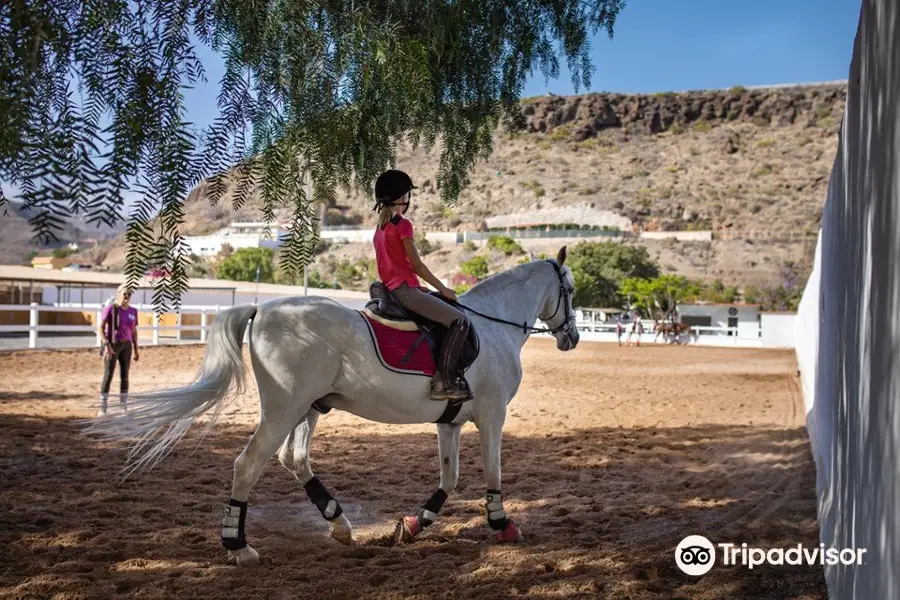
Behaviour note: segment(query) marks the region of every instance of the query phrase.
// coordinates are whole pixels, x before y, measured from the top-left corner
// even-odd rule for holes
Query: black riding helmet
[[[384,172],[377,178],[375,185],[376,206],[374,210],[380,210],[382,207],[399,205],[409,207],[409,202],[401,203],[395,202],[413,189],[419,189],[414,185],[410,176],[403,171],[391,169]]]

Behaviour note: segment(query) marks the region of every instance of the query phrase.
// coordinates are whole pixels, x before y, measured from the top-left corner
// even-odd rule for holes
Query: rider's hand
[[[453,301],[457,301],[457,295],[455,291],[445,286],[444,285],[440,291],[442,296],[448,299]]]
[[[137,347],[135,347],[134,350],[134,361],[137,362],[139,361],[139,351]]]
[[[107,344],[105,347],[104,357],[108,359],[112,359],[114,355],[111,345]]]

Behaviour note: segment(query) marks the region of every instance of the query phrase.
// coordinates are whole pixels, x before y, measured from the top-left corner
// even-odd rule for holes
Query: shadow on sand
[[[698,533],[712,539],[761,546],[817,545],[813,470],[804,430],[728,426],[657,429],[588,428],[565,435],[505,436],[503,449],[505,506],[527,537],[524,544],[504,547],[494,543],[481,510],[484,491],[477,434],[467,428],[461,439],[461,479],[439,519],[414,545],[396,547],[384,542],[396,519],[417,509],[437,486],[439,474],[435,435],[328,435],[313,439],[313,469],[344,506],[360,537],[356,547],[343,547],[325,537],[326,526],[292,477],[272,460],[252,493],[247,537],[264,558],[262,567],[248,572],[227,565],[217,536],[221,509],[229,494],[233,461],[253,431],[248,426],[221,426],[198,447],[188,438],[158,468],[117,484],[124,451],[90,440],[69,420],[0,415],[3,485],[0,494],[0,537],[5,549],[2,598],[94,598],[119,596],[149,598],[492,598],[529,597],[665,599],[682,598],[800,599],[827,598],[819,567],[715,568],[701,579],[685,576],[674,566],[673,549],[684,536]]]

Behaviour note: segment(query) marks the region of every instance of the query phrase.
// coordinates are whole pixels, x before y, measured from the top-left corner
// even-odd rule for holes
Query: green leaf
[[[290,206],[292,229],[283,249],[283,266],[293,273],[311,260],[318,234],[311,203],[332,201],[340,190],[369,194],[376,175],[396,163],[398,144],[405,140],[439,151],[437,182],[444,204],[455,204],[476,164],[493,152],[492,136],[500,125],[513,132],[526,123],[517,100],[534,69],[557,78],[564,58],[576,89],[590,84],[589,38],[601,28],[611,34],[623,0],[533,2],[406,0],[378,2],[247,2],[243,0],[42,1],[0,3],[0,182],[22,189],[22,200],[36,212],[31,224],[37,239],[52,239],[70,214],[85,214],[90,221],[112,225],[122,218],[125,195],[136,191],[143,195],[128,217],[126,273],[131,284],[142,276],[151,259],[166,267],[155,285],[154,303],[177,305],[187,284],[187,260],[180,240],[184,200],[194,185],[206,185],[212,205],[226,196],[228,182],[237,181],[232,204],[239,208],[261,186],[264,219],[272,220],[276,206]],[[210,127],[199,133],[186,121],[183,92],[205,78],[197,45],[207,45],[226,59],[217,99],[218,114]],[[313,180],[311,198],[300,189],[301,170]]]

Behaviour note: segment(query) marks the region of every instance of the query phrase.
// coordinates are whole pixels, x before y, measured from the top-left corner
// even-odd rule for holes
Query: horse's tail
[[[199,371],[192,382],[185,387],[128,395],[129,411],[116,418],[103,419],[92,424],[87,433],[97,433],[106,438],[134,440],[125,468],[129,473],[140,468],[151,467],[165,457],[183,437],[191,425],[200,415],[214,409],[203,435],[214,425],[228,401],[245,388],[245,372],[242,351],[244,334],[248,323],[256,314],[258,308],[252,304],[230,308],[217,314],[210,331],[205,355]]]

